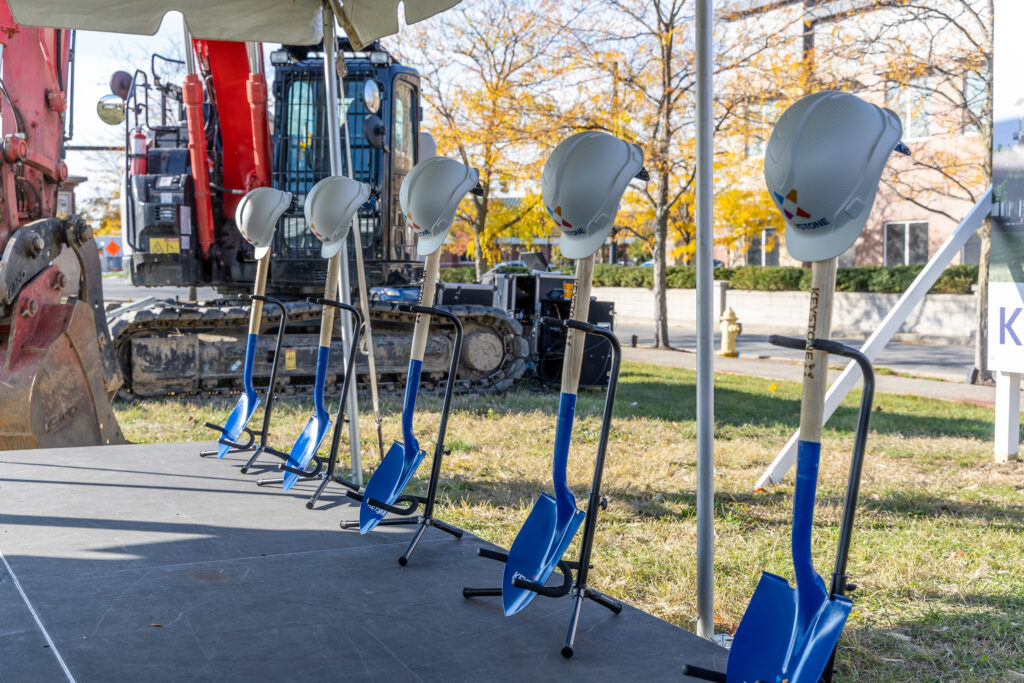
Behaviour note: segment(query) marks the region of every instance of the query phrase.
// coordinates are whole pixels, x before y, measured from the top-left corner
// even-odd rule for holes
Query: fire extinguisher
[[[147,152],[146,141],[146,136],[141,127],[134,129],[131,135],[131,171],[132,175],[141,175],[146,174],[147,166],[147,161],[146,156]]]

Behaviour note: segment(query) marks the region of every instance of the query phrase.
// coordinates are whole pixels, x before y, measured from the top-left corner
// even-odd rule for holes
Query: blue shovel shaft
[[[557,420],[553,462],[553,483],[557,508],[557,522],[560,527],[568,523],[576,511],[576,501],[567,484],[567,464],[572,432],[577,395],[569,393],[562,393],[560,397]]]
[[[422,360],[410,359],[408,370],[408,377],[404,397],[402,415],[402,429],[405,451],[408,457],[409,452],[415,454],[419,449],[418,442],[413,433],[413,418],[422,369]]]
[[[798,441],[798,461],[794,499],[793,522],[791,535],[792,553],[796,582],[798,618],[800,627],[806,627],[828,596],[823,580],[815,570],[811,550],[811,541],[817,482],[820,457],[820,442]]]
[[[325,403],[325,385],[330,353],[330,347],[324,346],[318,347],[315,379],[314,388],[314,407],[315,413],[318,419],[324,421],[328,420],[329,418]]]
[[[248,335],[243,372],[243,393],[239,398],[232,412],[225,422],[222,431],[222,440],[232,442],[237,440],[252,417],[260,401],[253,385],[252,376],[258,335],[252,333]],[[217,448],[218,458],[223,458],[231,448],[228,444],[219,442]]]
[[[255,398],[256,392],[253,383],[253,373],[258,336],[258,334],[250,333],[247,338],[246,351],[243,372],[243,385],[245,393],[250,396],[250,400]]]

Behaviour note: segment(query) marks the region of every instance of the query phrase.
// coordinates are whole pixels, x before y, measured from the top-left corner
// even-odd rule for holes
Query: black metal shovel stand
[[[277,307],[280,311],[280,319],[273,357],[269,382],[266,389],[264,415],[258,439],[252,430],[248,426],[242,429],[248,439],[243,443],[226,438],[223,427],[210,422],[205,422],[206,427],[221,433],[222,438],[218,439],[218,443],[230,446],[229,454],[254,451],[247,463],[240,469],[243,474],[247,473],[261,453],[269,452],[280,457],[280,453],[267,444],[267,439],[274,398],[274,392],[282,342],[287,322],[287,310],[285,304],[278,299],[261,295],[247,294],[242,297],[250,301],[257,300]],[[199,452],[200,457],[206,457],[217,454],[217,449]]]
[[[397,310],[444,318],[455,326],[456,334],[455,344],[452,353],[444,395],[439,428],[432,462],[427,497],[403,495],[397,500],[410,503],[405,507],[390,505],[372,498],[366,502],[398,516],[380,520],[379,525],[416,525],[417,529],[406,549],[398,559],[400,565],[405,567],[428,527],[434,527],[460,540],[464,531],[435,517],[434,510],[443,456],[451,453],[444,446],[447,425],[456,378],[457,368],[460,361],[463,337],[463,326],[458,317],[445,309],[415,305],[399,305]],[[342,529],[359,528],[359,521],[343,521],[339,524]],[[348,490],[347,496],[362,502],[363,494]],[[425,507],[422,514],[413,516],[420,503]]]
[[[873,400],[875,376],[871,361],[859,350],[835,341],[823,339],[814,339],[809,342],[805,339],[772,335],[767,339],[771,344],[797,350],[811,349],[845,357],[854,360],[862,370],[863,386],[853,452],[844,502],[844,509],[834,568],[831,579],[830,597],[843,596],[857,589],[856,585],[849,583],[846,572],[853,529]],[[686,664],[683,673],[693,677],[715,682],[726,683],[726,673]],[[832,683],[836,653],[835,648],[820,679],[826,683]]]
[[[571,658],[574,653],[574,644],[584,599],[589,599],[617,614],[623,610],[623,604],[587,585],[598,509],[607,509],[607,500],[600,494],[607,445],[613,412],[621,359],[621,348],[617,337],[609,330],[592,324],[570,319],[542,318],[542,324],[568,327],[605,338],[612,347],[612,359],[591,489],[589,494],[578,562],[561,559],[557,565],[562,577],[562,585],[552,586],[543,585],[521,578],[515,578],[513,583],[516,587],[532,591],[546,597],[560,597],[571,594],[573,601],[568,631],[561,651],[562,657]],[[464,598],[502,595],[502,588],[467,588],[462,589]],[[508,553],[480,548],[477,555],[505,563],[508,558]]]
[[[357,308],[339,301],[323,298],[311,297],[306,300],[312,303],[347,311],[354,316],[355,324],[355,331],[344,370],[343,386],[340,396],[329,455],[326,459],[318,455],[313,456],[314,468],[310,470],[303,470],[287,465],[289,454],[278,451],[274,452],[285,461],[279,466],[280,470],[296,474],[303,479],[320,479],[320,483],[306,504],[306,509],[312,509],[329,483],[334,482],[344,486],[347,490],[354,491],[359,489],[358,485],[342,477],[335,472],[337,462],[342,426],[350,420],[344,414],[352,378],[354,374],[359,341],[364,330],[361,314]],[[257,486],[283,483],[282,477],[273,479],[258,479]]]

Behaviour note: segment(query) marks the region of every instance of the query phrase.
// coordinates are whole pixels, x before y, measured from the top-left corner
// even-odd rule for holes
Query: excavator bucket
[[[69,220],[45,219],[21,228],[8,243],[0,263],[0,450],[81,445],[119,444],[125,442],[109,401],[122,382],[104,319],[98,257],[88,227],[74,216]],[[72,246],[81,267],[78,294],[63,301],[67,278],[58,266],[48,264],[66,246]],[[27,281],[12,297],[13,285],[24,274]]]

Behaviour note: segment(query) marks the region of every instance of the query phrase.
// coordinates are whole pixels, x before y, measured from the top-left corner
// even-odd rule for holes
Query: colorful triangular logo
[[[773,196],[780,208],[788,219],[792,219],[795,217],[810,219],[812,215],[797,205],[798,199],[798,192],[794,187],[783,197],[780,193],[772,191]]]

